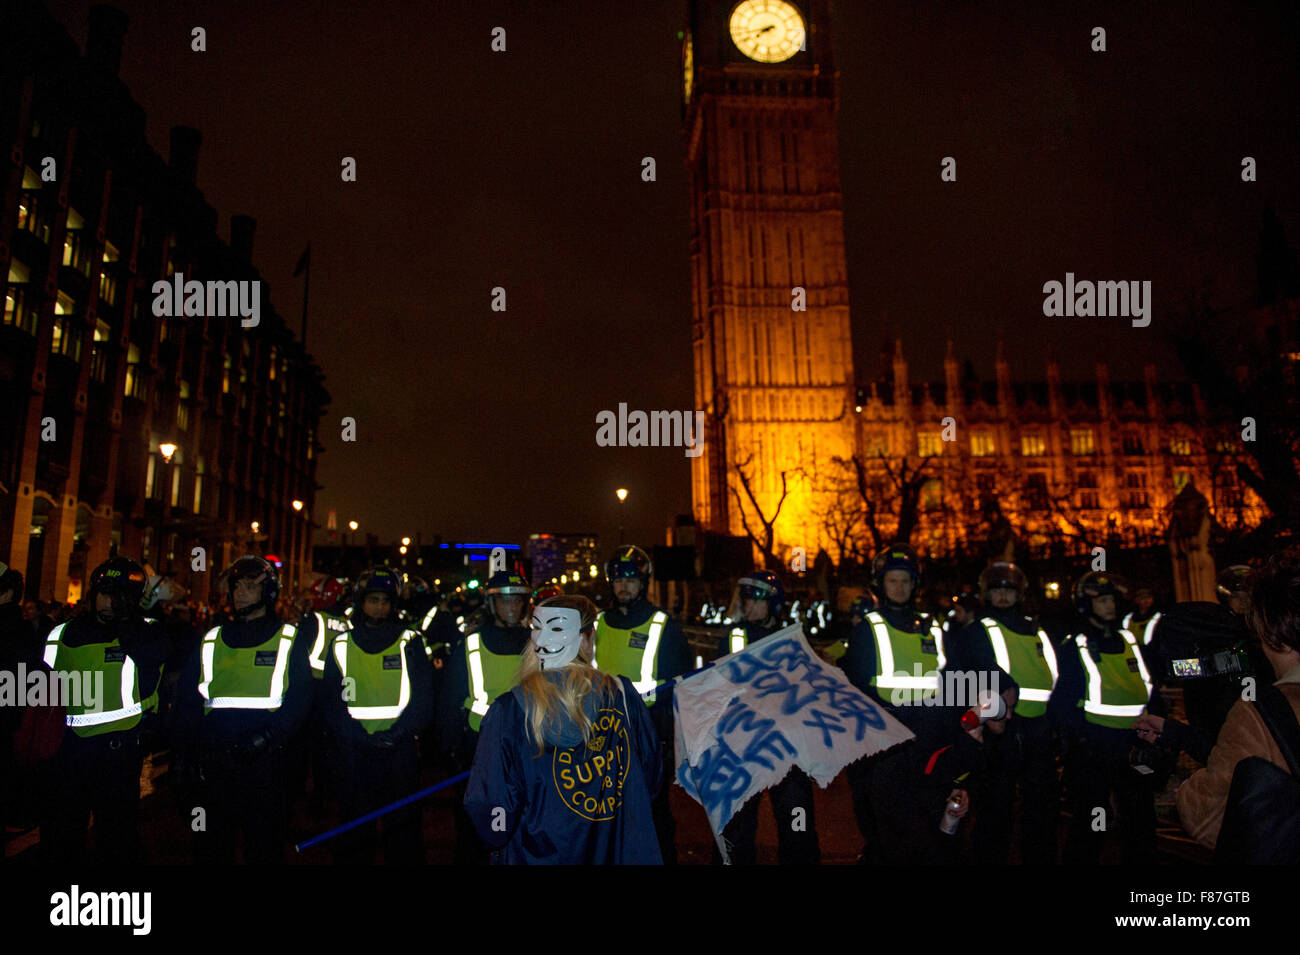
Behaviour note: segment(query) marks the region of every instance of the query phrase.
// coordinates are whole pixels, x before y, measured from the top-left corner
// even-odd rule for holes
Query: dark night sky
[[[372,3],[123,2],[129,21],[121,75],[147,112],[150,141],[165,156],[170,125],[196,125],[203,133],[197,181],[227,230],[232,212],[258,218],[254,255],[276,306],[297,328],[302,286],[289,276],[306,241],[314,247],[308,342],[334,399],[324,424],[317,520],[331,507],[386,539],[418,532],[465,539],[519,539],[534,531],[597,530],[608,543],[617,533],[616,486],[628,486],[628,538],[659,542],[673,514],[690,511],[689,464],[680,449],[599,449],[594,418],[602,408],[689,409],[693,400],[689,344],[688,185],[680,133],[680,49],[686,0]],[[990,379],[997,335],[1006,336],[1013,377],[1041,379],[1049,347],[1058,353],[1066,379],[1086,377],[1104,354],[1115,377],[1138,376],[1149,357],[1176,373],[1161,338],[1199,292],[1221,307],[1250,301],[1261,209],[1271,203],[1293,239],[1299,232],[1300,80],[1293,15],[1236,9],[1226,4],[1069,4],[838,0],[833,25],[841,82],[840,153],[858,380],[877,377],[882,339],[901,331],[914,378],[940,378],[945,336]],[[1152,280],[1155,318],[1146,330],[1121,319],[1044,319],[1042,284],[1070,271],[1080,278]],[[89,2],[52,0],[49,7],[84,48]],[[939,182],[940,157],[957,157],[958,182]],[[356,417],[359,441],[341,443],[337,421]],[[357,157],[358,183],[340,182],[341,157]],[[1240,182],[1242,156],[1257,158],[1259,182]],[[490,288],[507,288],[508,312],[489,310]],[[1090,51],[1091,27],[1106,27],[1108,53]],[[189,30],[207,28],[207,53],[190,52]],[[507,29],[508,53],[489,50],[492,27]],[[641,157],[656,157],[658,182],[641,182]]]

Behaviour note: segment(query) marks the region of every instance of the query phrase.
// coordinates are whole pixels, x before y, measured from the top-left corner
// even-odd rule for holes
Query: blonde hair
[[[560,675],[560,679],[552,680],[545,675],[536,646],[530,638],[523,655],[519,684],[524,700],[526,725],[540,756],[545,752],[543,729],[547,722],[563,713],[580,727],[584,742],[590,742],[593,727],[583,708],[586,697],[593,692],[599,694],[598,702],[615,698],[620,688],[616,678],[595,669],[581,647],[576,658],[566,666],[552,671]],[[540,602],[537,607],[558,607],[579,611],[583,636],[593,639],[597,608],[587,597],[579,595],[559,595]]]

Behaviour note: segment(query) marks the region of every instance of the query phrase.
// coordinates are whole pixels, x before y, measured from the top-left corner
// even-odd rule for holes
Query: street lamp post
[[[159,444],[159,451],[162,455],[164,463],[163,476],[163,492],[158,537],[155,543],[155,571],[160,575],[165,573],[164,560],[165,543],[164,538],[167,522],[170,517],[171,495],[173,478],[171,464],[174,455],[177,450],[177,445],[169,442]]]
[[[293,533],[294,549],[296,553],[294,567],[294,577],[293,590],[296,598],[303,581],[303,566],[305,555],[305,543],[302,533],[302,526],[304,515],[304,502],[299,499],[295,499],[290,503],[295,514],[295,524]]]
[[[621,546],[624,542],[624,510],[623,505],[628,495],[628,490],[625,488],[620,488],[616,490],[616,495],[620,503],[619,510],[619,540]]]

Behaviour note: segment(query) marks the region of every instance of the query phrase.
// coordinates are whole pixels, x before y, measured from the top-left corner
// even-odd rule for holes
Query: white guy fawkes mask
[[[572,662],[578,654],[581,641],[581,612],[575,609],[542,605],[535,610],[532,620],[532,639],[537,649],[543,669],[556,669]]]

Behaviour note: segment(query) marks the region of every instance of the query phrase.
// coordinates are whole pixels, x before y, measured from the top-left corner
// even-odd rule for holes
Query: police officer
[[[784,779],[768,790],[778,836],[778,861],[782,864],[820,864],[820,852],[815,823],[812,780],[800,769],[794,766]],[[732,606],[733,626],[719,648],[722,653],[737,652],[783,628],[782,618],[785,600],[784,586],[774,573],[764,570],[754,570],[737,580]],[[763,793],[759,793],[746,802],[736,813],[723,831],[732,865],[753,865],[756,860],[755,840],[759,807]],[[803,828],[795,830],[796,809],[802,809]],[[720,854],[715,849],[714,862],[721,862]]]
[[[1070,732],[1065,767],[1067,795],[1073,816],[1064,854],[1065,863],[1098,863],[1105,832],[1119,826],[1123,864],[1152,863],[1155,859],[1154,789],[1130,762],[1130,752],[1135,741],[1134,724],[1149,707],[1158,714],[1162,708],[1140,640],[1120,625],[1116,602],[1125,592],[1122,583],[1108,572],[1094,571],[1083,575],[1076,583],[1073,592],[1078,619],[1076,632],[1064,641],[1058,654],[1060,677],[1050,702],[1053,713]],[[1118,819],[1112,818],[1111,795],[1115,795]]]
[[[466,769],[472,764],[481,722],[492,702],[513,687],[517,681],[524,651],[531,639],[531,629],[527,612],[530,587],[522,575],[509,571],[498,571],[488,580],[483,614],[471,614],[458,627],[464,638],[453,652],[448,662],[440,704],[440,730],[444,750],[457,769]],[[457,842],[455,860],[458,864],[486,864],[488,856],[462,806],[463,792],[456,803]],[[471,605],[467,594],[466,607]]]
[[[605,564],[605,578],[612,591],[615,605],[598,615],[595,633],[595,668],[607,673],[629,677],[647,704],[656,729],[666,779],[672,776],[675,739],[671,687],[657,694],[652,692],[657,685],[687,672],[691,663],[686,640],[678,624],[663,610],[648,601],[647,592],[653,570],[651,560],[644,550],[635,546],[622,546]],[[664,864],[676,864],[675,825],[671,812],[669,786],[661,786],[653,804],[653,816]]]
[[[850,634],[848,649],[840,662],[850,682],[887,709],[908,728],[916,732],[924,692],[935,693],[939,688],[939,672],[946,663],[941,622],[914,609],[920,582],[920,565],[914,550],[906,543],[897,543],[879,553],[872,562],[873,581],[879,606],[866,612]],[[867,845],[862,859],[878,862],[879,820],[870,796],[874,773],[903,771],[886,756],[860,760],[847,767],[855,815]]]
[[[145,589],[145,569],[129,558],[115,557],[95,568],[89,580],[90,611],[53,628],[45,639],[44,664],[62,680],[58,685],[67,721],[63,741],[50,766],[49,783],[41,825],[42,846],[46,860],[55,865],[84,862],[86,833],[93,811],[99,863],[128,864],[139,861],[139,839],[137,816],[142,760],[148,748],[143,735],[153,730],[161,668],[168,649],[156,630],[142,619],[139,605]]]
[[[349,821],[415,792],[419,787],[419,754],[417,737],[430,723],[433,713],[431,666],[418,631],[408,628],[396,612],[402,584],[395,571],[382,566],[366,572],[358,579],[350,628],[333,639],[325,674],[327,713],[337,741],[341,764],[342,814]],[[382,817],[384,859],[387,864],[423,864],[424,858],[420,807],[413,804]],[[335,861],[366,864],[373,860],[376,827],[372,823],[339,836]]]
[[[1059,675],[1055,649],[1047,633],[1022,611],[1029,580],[1019,566],[1009,561],[993,561],[978,577],[982,611],[949,645],[950,667],[963,671],[984,670],[1008,675],[1012,684],[1012,715],[1004,732],[984,735],[985,783],[972,835],[976,858],[980,863],[1005,864],[1011,843],[1013,806],[1018,782],[1022,788],[1022,824],[1021,861],[1027,864],[1052,864],[1056,862],[1057,820],[1059,802],[1052,728],[1047,715],[1048,704]]]
[[[180,793],[194,833],[196,854],[200,862],[233,863],[239,829],[243,832],[244,862],[265,864],[283,862],[286,830],[286,748],[307,717],[313,698],[313,681],[308,656],[316,637],[316,619],[310,614],[298,624],[278,619],[274,610],[280,589],[276,568],[261,556],[247,555],[236,560],[220,577],[219,584],[226,592],[230,608],[229,620],[208,630],[182,675],[177,720],[179,775],[185,781],[188,767],[198,767],[198,790],[192,802]]]
[[[1134,609],[1125,614],[1122,620],[1122,626],[1138,637],[1144,646],[1152,646],[1158,623],[1162,615],[1156,608],[1155,597],[1150,589],[1145,587],[1135,590],[1133,597]]]

